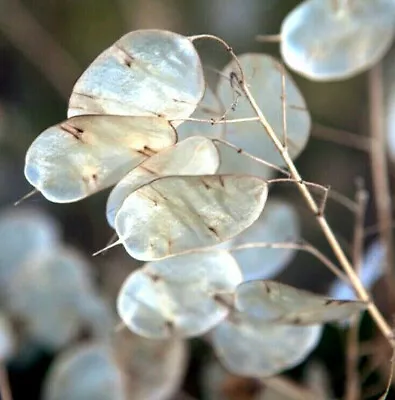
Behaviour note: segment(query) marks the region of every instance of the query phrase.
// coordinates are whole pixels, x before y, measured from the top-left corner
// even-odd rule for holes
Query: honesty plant
[[[148,262],[128,277],[120,290],[117,302],[118,312],[124,324],[132,331],[147,338],[177,340],[205,334],[226,367],[238,374],[259,377],[273,375],[299,363],[312,351],[320,337],[322,323],[348,318],[368,306],[364,301],[345,301],[319,296],[270,281],[246,281],[273,275],[283,268],[292,255],[293,249],[269,249],[265,244],[300,238],[299,220],[292,205],[269,199],[270,179],[278,170],[290,181],[290,173],[282,168],[299,155],[308,141],[311,122],[305,101],[295,84],[278,61],[262,54],[245,54],[235,58],[221,71],[215,95],[206,87],[203,70],[194,42],[206,36],[187,37],[161,30],[140,30],[126,35],[96,58],[75,84],[69,103],[69,119],[43,132],[33,143],[27,153],[25,172],[27,179],[50,201],[61,203],[75,201],[115,184],[107,203],[107,219],[130,256]],[[276,135],[274,140],[262,132],[263,117],[255,110],[261,107]],[[276,142],[284,144],[285,151],[278,153]]]

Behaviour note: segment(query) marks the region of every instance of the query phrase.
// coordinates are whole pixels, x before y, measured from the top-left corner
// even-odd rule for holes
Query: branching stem
[[[258,105],[249,88],[246,82],[241,64],[233,50],[224,40],[214,35],[203,34],[191,37],[190,40],[205,39],[210,39],[221,43],[234,60],[238,67],[240,74],[238,83],[254,111],[259,118],[259,121],[280,154],[289,170],[292,178],[293,178],[307,205],[315,217],[320,227],[336,257],[349,278],[353,288],[360,300],[367,302],[368,306],[367,308],[372,318],[382,333],[393,347],[395,347],[395,338],[391,328],[376,306],[371,300],[369,295],[340,245],[336,237],[325,216],[320,212],[319,207],[302,178],[287,150],[277,136]]]

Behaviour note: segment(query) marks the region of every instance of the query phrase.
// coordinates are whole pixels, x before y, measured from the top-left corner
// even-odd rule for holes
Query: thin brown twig
[[[391,194],[388,173],[388,166],[386,152],[386,141],[385,137],[383,103],[384,100],[383,87],[382,66],[380,62],[371,69],[368,78],[370,103],[369,104],[369,111],[371,142],[371,150],[370,155],[373,191],[376,208],[380,239],[386,250],[385,273],[384,272],[388,301],[390,301],[390,292],[395,290],[395,285],[392,268],[393,264],[394,256],[392,248],[393,244],[393,238],[391,222],[392,218],[392,209]]]
[[[12,400],[12,394],[10,386],[8,374],[7,370],[3,364],[1,364],[0,367],[0,391],[1,399],[4,400]]]
[[[283,144],[284,148],[288,148],[287,122],[286,103],[286,78],[285,67],[286,66],[282,65],[281,72],[281,96],[282,112],[282,116]]]
[[[349,147],[366,152],[369,152],[371,148],[371,142],[370,138],[340,129],[335,128],[322,125],[323,124],[314,123],[312,127],[312,137],[314,138],[332,142],[340,145]]]
[[[346,383],[347,381],[345,400],[356,400],[360,399],[360,379],[358,371],[359,353],[359,330],[360,316],[355,314],[350,320],[350,325],[347,336],[346,370]],[[363,254],[364,234],[364,225],[368,195],[363,185],[363,181],[361,180],[357,182],[356,201],[358,205],[355,220],[353,244],[353,255],[352,260],[356,271],[358,274],[362,263]]]
[[[283,174],[284,175],[289,176],[289,172],[286,170],[276,165],[263,160],[247,152],[235,145],[223,139],[215,138],[211,138],[212,141],[220,143],[233,149],[239,154],[243,155],[249,158],[258,163],[262,164],[271,168]]]
[[[281,34],[269,34],[265,35],[259,34],[261,35],[256,35],[255,40],[262,43],[277,43],[281,42]]]
[[[20,0],[8,0],[2,1],[0,13],[0,29],[7,38],[21,53],[25,55],[36,68],[41,71],[57,92],[64,98],[68,99],[70,93],[75,81],[81,72],[81,69],[73,58],[38,22]]]
[[[327,257],[315,247],[311,244],[305,241],[299,243],[293,242],[254,242],[233,246],[227,250],[232,252],[242,250],[254,248],[282,249],[292,249],[300,251],[304,251],[309,253],[320,261],[335,275],[340,279],[350,284],[350,281],[346,275]]]
[[[297,181],[297,185],[307,205],[315,217],[324,235],[342,267],[350,279],[353,288],[356,294],[360,299],[368,304],[367,309],[377,326],[394,349],[395,347],[395,337],[391,327],[378,309],[374,302],[372,302],[368,293],[363,284],[354,270],[352,265],[340,245],[336,237],[325,216],[319,213],[319,208],[308,188],[305,184],[300,174],[288,152],[284,147],[256,102],[245,80],[244,72],[239,60],[231,47],[222,39],[214,35],[204,34],[191,37],[190,40],[205,39],[214,40],[220,43],[232,57],[238,67],[240,74],[238,82],[251,106],[256,114],[260,119],[259,121],[277,149],[283,159],[289,170],[293,179]]]
[[[324,400],[316,397],[318,396],[313,391],[294,382],[288,378],[280,376],[276,376],[274,377],[266,378],[259,380],[267,387],[273,389],[280,394],[284,395],[288,398],[294,400]]]
[[[313,182],[305,181],[303,182],[312,188],[319,189],[324,192],[324,196],[320,204],[320,212],[324,212],[326,203],[328,197],[346,208],[353,213],[355,213],[357,208],[357,204],[346,196],[341,193],[329,188],[319,184]],[[275,178],[268,180],[268,183],[292,183],[296,184],[297,183],[294,179],[290,178]]]

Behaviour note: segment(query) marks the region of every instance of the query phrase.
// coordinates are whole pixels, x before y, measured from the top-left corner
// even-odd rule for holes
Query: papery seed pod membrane
[[[164,118],[152,117],[136,117],[93,115],[75,117],[49,128],[38,136],[27,151],[25,163],[25,175],[28,181],[34,186],[49,200],[53,202],[62,203],[77,201],[115,184],[131,170],[147,158],[176,143],[177,137],[173,127]]]
[[[303,2],[287,15],[282,24],[281,31],[281,53],[285,62],[291,69],[312,80],[323,81],[332,81],[350,78],[370,68],[382,58],[391,45],[394,36],[395,10],[395,3],[391,0],[359,0],[336,2],[329,0],[308,0]]]
[[[70,96],[68,117],[84,114],[108,114],[138,116],[161,116],[170,120],[190,117],[203,96],[205,86],[203,72],[200,59],[193,44],[187,37],[171,32],[163,30],[139,30],[128,33],[121,38],[97,57],[77,81]]]
[[[129,254],[136,259],[148,261],[164,258],[202,247],[215,245],[225,241],[240,233],[254,222],[259,216],[262,211],[266,201],[269,186],[263,180],[251,176],[235,175],[205,175],[203,176],[173,176],[160,178],[138,189],[126,198],[115,219],[115,228],[121,242]]]
[[[242,283],[242,276],[239,268],[233,257],[225,251],[216,250],[185,254],[146,264],[143,268],[132,273],[125,281],[118,295],[117,304],[118,312],[125,325],[138,334],[149,338],[160,339],[172,337],[191,337],[204,334],[226,317],[229,312],[228,297],[232,296],[238,284]]]
[[[107,219],[110,225],[114,228],[115,218],[125,199],[138,188],[148,183],[161,176],[174,175],[195,175],[212,174],[216,172],[220,162],[218,152],[212,141],[204,137],[194,136],[186,139],[169,148],[162,151],[145,160],[145,161],[125,176],[114,188],[111,192],[107,201],[106,212]]]
[[[310,133],[311,119],[306,103],[301,93],[289,74],[285,70],[281,63],[269,55],[254,53],[246,53],[238,56],[244,75],[245,81],[258,105],[279,139],[284,143],[282,88],[282,74],[285,73],[285,107],[287,126],[287,144],[290,157],[294,159],[302,152],[308,141]],[[284,165],[284,161],[259,121],[227,124],[225,139],[247,152],[275,165]],[[240,77],[240,69],[235,61],[231,61],[222,71],[218,83],[216,92],[222,103],[227,107],[233,106],[234,110],[231,114],[231,119],[256,117],[256,114],[237,82]]]

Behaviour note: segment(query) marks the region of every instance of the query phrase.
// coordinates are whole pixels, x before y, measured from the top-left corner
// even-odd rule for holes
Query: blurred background
[[[259,34],[278,34],[282,19],[300,2],[288,0],[82,0],[0,0],[0,207],[6,212],[18,198],[31,190],[23,175],[24,156],[33,139],[46,128],[66,118],[68,96],[77,78],[99,53],[128,31],[144,28],[166,29],[187,35],[206,33],[215,34],[225,39],[237,53],[257,51],[280,57],[277,43],[258,43],[254,38]],[[354,198],[356,190],[356,177],[362,177],[369,192],[372,188],[369,155],[366,151],[336,143],[344,132],[362,136],[368,134],[368,95],[366,73],[340,83],[315,83],[294,75],[295,80],[304,96],[313,119],[312,136],[307,148],[297,160],[297,165],[304,179],[330,187],[350,198]],[[95,251],[105,246],[112,234],[105,218],[105,206],[108,190],[80,202],[68,204],[51,204],[37,194],[18,207],[44,210],[60,224],[63,234],[63,241],[79,250],[88,258]],[[7,363],[14,399],[39,399],[44,378],[57,352],[41,347],[34,357],[25,362],[11,358]],[[343,395],[345,374],[344,332],[333,326],[328,326],[319,345],[310,358],[318,361],[323,365],[334,394],[338,399]],[[106,254],[90,260],[98,289],[107,295],[112,308],[117,290],[123,279],[136,266],[136,262],[126,255],[123,248],[115,248]],[[327,290],[333,277],[318,261],[306,254],[298,253],[280,279],[284,282],[323,293]],[[191,353],[182,391],[185,398],[204,398],[204,388],[200,382],[199,375],[205,367],[205,357],[210,350],[203,342],[194,339],[191,343]],[[295,189],[280,185],[273,190],[274,196],[282,196],[294,203],[301,217],[303,236],[332,258],[330,251]],[[354,227],[354,217],[349,211],[335,202],[329,201],[326,214],[342,245],[349,251]],[[205,64],[220,68],[229,61],[227,53],[215,44],[199,43],[198,49]],[[255,389],[254,383],[235,380],[224,395],[231,399],[254,399]],[[388,361],[390,354],[388,348],[380,344],[369,318],[365,316],[361,328],[361,340],[375,340],[375,352],[382,348],[384,360]],[[382,363],[378,361],[363,386],[372,390],[385,374],[380,369]],[[374,225],[376,221],[374,201],[369,200],[365,226]],[[299,380],[305,371],[305,364],[287,373],[294,379]],[[393,314],[386,301],[382,304],[386,315]],[[365,357],[361,362],[360,368],[370,367],[370,361]],[[366,246],[376,237],[374,233],[366,237]]]

